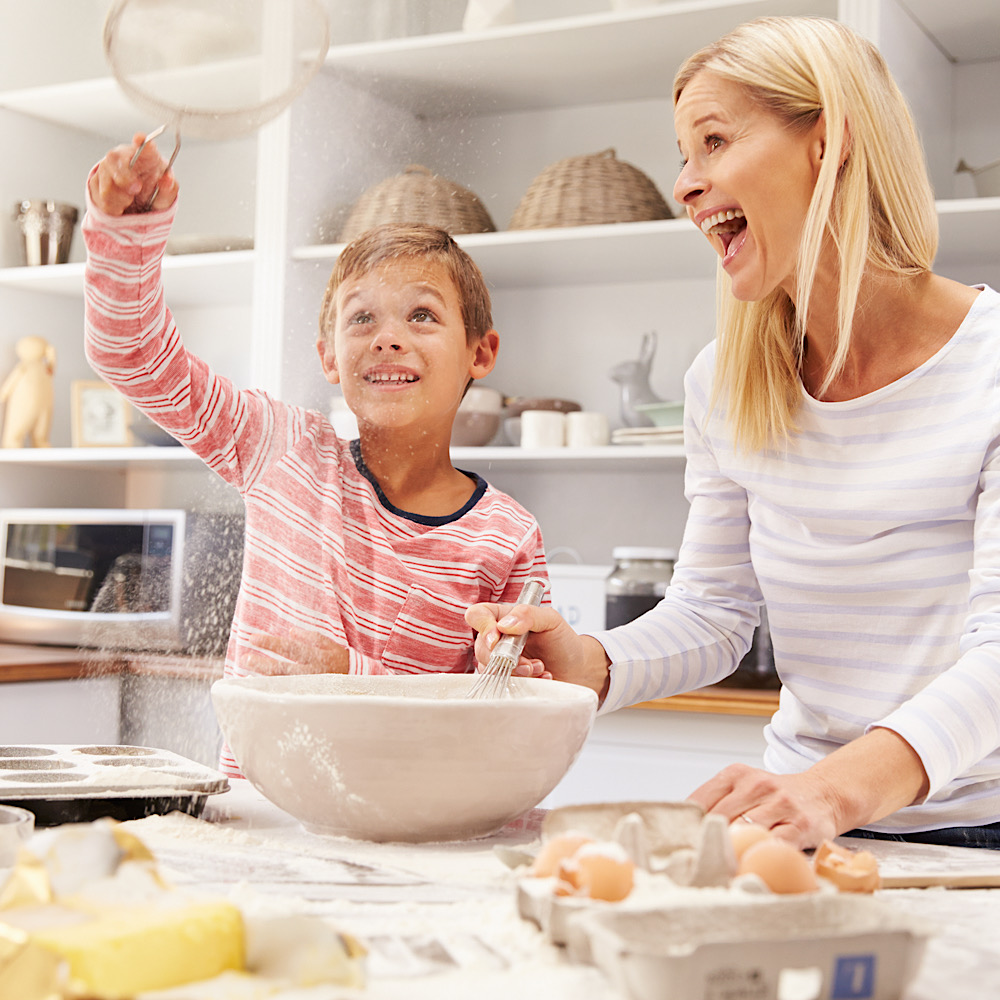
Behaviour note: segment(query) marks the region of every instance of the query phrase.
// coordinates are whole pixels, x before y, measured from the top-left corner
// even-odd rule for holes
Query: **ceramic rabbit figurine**
[[[612,380],[619,384],[621,393],[620,414],[624,425],[628,427],[652,426],[653,422],[647,415],[635,409],[636,404],[660,402],[661,398],[653,392],[649,382],[649,376],[656,349],[657,335],[655,331],[648,331],[642,335],[639,358],[619,363],[609,373]]]
[[[0,446],[4,448],[18,448],[23,446],[25,437],[29,437],[34,447],[48,447],[53,407],[53,373],[55,365],[55,349],[40,336],[25,336],[18,341],[15,348],[19,361],[0,388],[0,403],[7,403]]]

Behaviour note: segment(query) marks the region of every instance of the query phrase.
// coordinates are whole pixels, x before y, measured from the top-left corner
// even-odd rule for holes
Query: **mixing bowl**
[[[493,701],[472,701],[466,697],[476,677],[470,674],[356,676],[324,674],[219,679],[212,687],[212,696],[220,726],[246,778],[272,802],[298,819],[309,831],[377,841],[424,842],[458,840],[489,835],[542,800],[554,788],[576,758],[592,726],[598,702],[593,691],[576,685],[530,678],[512,679],[513,696]]]

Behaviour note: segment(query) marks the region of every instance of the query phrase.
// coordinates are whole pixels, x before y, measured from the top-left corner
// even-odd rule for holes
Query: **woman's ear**
[[[339,384],[340,378],[334,346],[333,339],[321,335],[316,342],[316,347],[320,358],[322,370],[327,381],[334,385]]]

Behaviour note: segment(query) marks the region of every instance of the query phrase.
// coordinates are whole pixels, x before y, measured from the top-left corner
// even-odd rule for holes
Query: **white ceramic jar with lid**
[[[631,621],[655,607],[664,594],[672,576],[677,553],[671,548],[635,546],[620,546],[613,549],[614,566],[606,582],[606,628],[612,628]]]

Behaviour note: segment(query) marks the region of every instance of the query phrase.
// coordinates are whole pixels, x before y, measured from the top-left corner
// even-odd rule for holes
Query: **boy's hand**
[[[602,698],[608,683],[608,658],[602,646],[592,637],[578,635],[553,608],[522,605],[484,603],[471,606],[465,613],[466,622],[478,632],[475,648],[477,661],[484,666],[502,634],[520,634],[530,632],[519,666],[514,672],[521,676],[545,676],[590,687]]]
[[[145,146],[134,164],[130,166],[130,161],[145,139],[145,134],[137,132],[131,145],[120,145],[108,152],[91,175],[88,183],[91,200],[97,208],[112,216],[167,209],[175,202],[178,191],[178,185],[172,169],[163,173],[167,161],[159,154],[154,141]],[[147,204],[155,189],[157,193],[152,206]]]
[[[253,673],[271,675],[328,673],[349,673],[349,653],[347,648],[326,637],[307,630],[293,628],[284,636],[261,633],[254,636],[252,646],[244,647],[239,656],[239,666]]]

